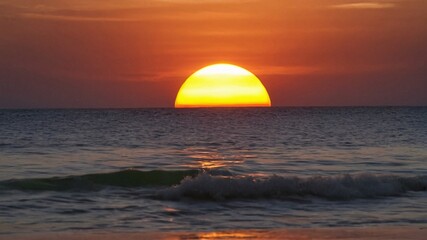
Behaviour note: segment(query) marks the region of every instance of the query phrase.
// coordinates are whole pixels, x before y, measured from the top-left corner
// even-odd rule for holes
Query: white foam
[[[332,176],[294,177],[271,176],[266,178],[246,177],[226,177],[212,176],[206,173],[203,173],[194,178],[186,177],[179,185],[159,191],[157,196],[162,199],[166,199],[177,200],[183,198],[205,199],[218,200],[238,198],[248,199],[249,198],[280,198],[303,197],[315,197],[333,200],[348,200],[360,198],[372,198],[392,196],[398,196],[410,191],[427,191],[427,176],[406,177],[365,174]]]

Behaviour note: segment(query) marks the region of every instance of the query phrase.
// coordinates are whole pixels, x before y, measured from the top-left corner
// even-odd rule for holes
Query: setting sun
[[[271,102],[268,93],[262,83],[254,74],[243,68],[229,64],[215,64],[203,68],[197,71],[188,78],[181,87],[177,95],[175,102],[175,107],[178,108],[217,107],[271,107]]]

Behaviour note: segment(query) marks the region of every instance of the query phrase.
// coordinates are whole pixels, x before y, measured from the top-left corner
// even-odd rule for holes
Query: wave
[[[295,177],[290,177],[272,176],[264,178],[246,177],[240,177],[242,178],[213,176],[203,173],[194,178],[186,177],[179,185],[159,191],[157,195],[158,198],[168,200],[177,200],[189,198],[193,199],[214,200],[237,199],[273,198],[286,199],[299,199],[309,197],[321,198],[331,200],[348,200],[364,198],[375,198],[393,196],[399,196],[411,191],[427,191],[427,176],[404,177],[394,176],[386,176],[367,174],[331,176]]]
[[[11,189],[27,191],[56,191],[79,190],[95,190],[103,187],[104,186],[129,187],[167,186],[171,186],[179,184],[184,178],[197,176],[199,172],[198,170],[168,171],[163,170],[141,171],[130,169],[121,171],[109,173],[100,173],[75,176],[29,179],[16,179],[0,182],[0,187],[8,189]]]
[[[257,199],[261,198],[272,199],[281,199],[304,200],[310,198],[319,198],[331,200],[348,200],[364,198],[375,198],[402,195],[410,191],[427,191],[427,175],[409,177],[388,175],[358,174],[349,175],[300,177],[296,176],[279,176],[275,175],[263,177],[243,176],[234,176],[228,171],[170,170],[162,170],[142,171],[131,169],[108,173],[98,173],[74,176],[28,179],[14,179],[0,182],[0,189],[9,189],[25,191],[96,191],[109,186],[129,188],[142,187],[155,187],[151,197],[162,200],[177,200],[186,199],[209,200],[246,199]]]

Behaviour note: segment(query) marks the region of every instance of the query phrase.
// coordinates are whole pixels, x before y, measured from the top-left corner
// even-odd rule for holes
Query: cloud
[[[235,0],[211,0],[202,2],[194,0],[149,0],[145,1],[133,0],[124,0],[119,3],[114,0],[76,0],[71,2],[66,0],[47,0],[43,1],[25,0],[16,1],[0,0],[0,17],[4,16],[31,19],[39,19],[59,21],[82,21],[121,22],[128,21],[133,22],[137,21],[170,20],[199,20],[223,18],[232,19],[250,17],[240,12],[240,8],[243,4],[255,0],[247,0],[243,1]]]
[[[31,13],[23,13],[19,15],[23,17],[24,18],[41,19],[52,20],[73,21],[91,21],[110,22],[114,22],[133,21],[140,21],[140,19],[124,18],[104,17],[94,17],[76,16],[56,15],[45,14]]]
[[[339,4],[334,5],[330,6],[331,8],[342,9],[384,9],[397,7],[395,3],[391,3],[373,2],[356,2],[358,3]]]
[[[302,75],[315,73],[320,71],[320,67],[308,66],[262,66],[258,67],[254,67],[250,69],[254,71],[263,75]]]

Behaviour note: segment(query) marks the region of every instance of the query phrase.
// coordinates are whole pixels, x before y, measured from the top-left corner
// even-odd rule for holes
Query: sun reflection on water
[[[198,239],[204,240],[213,239],[250,239],[257,238],[257,236],[256,234],[240,232],[209,232],[207,233],[202,233],[198,234]]]
[[[257,157],[254,155],[248,154],[242,151],[237,151],[232,153],[225,151],[219,151],[218,149],[202,148],[187,148],[182,151],[190,160],[189,162],[184,165],[185,167],[202,169],[211,170],[209,169],[226,168],[231,167],[236,165],[240,165],[244,164],[247,159]]]

